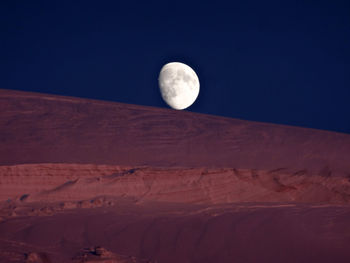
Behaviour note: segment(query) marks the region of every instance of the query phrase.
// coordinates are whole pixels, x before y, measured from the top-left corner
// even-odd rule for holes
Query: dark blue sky
[[[350,133],[350,1],[260,1],[213,1],[209,4],[202,1],[22,1],[10,0],[0,2],[1,56],[0,62],[1,69],[0,88],[41,92],[106,100],[159,107],[167,107],[160,97],[157,81],[160,68],[167,62],[178,61],[189,64],[198,74],[201,84],[201,90],[197,101],[186,110],[250,120],[316,128]]]

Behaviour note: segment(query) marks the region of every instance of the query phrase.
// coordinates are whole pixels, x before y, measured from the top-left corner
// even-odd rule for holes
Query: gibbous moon
[[[200,86],[198,77],[192,68],[185,64],[178,62],[172,62],[163,66],[160,72],[158,82],[159,80],[159,86],[162,98],[170,107],[177,110],[181,110],[186,108],[193,104],[198,96]]]

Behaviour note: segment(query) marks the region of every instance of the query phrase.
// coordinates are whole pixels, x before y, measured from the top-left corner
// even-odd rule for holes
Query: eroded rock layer
[[[304,170],[291,173],[282,169],[264,171],[260,170],[225,168],[216,169],[212,168],[172,168],[128,167],[101,165],[57,164],[24,165],[4,166],[0,167],[0,200],[6,200],[11,199],[25,202],[32,201],[68,201],[91,200],[100,196],[127,197],[139,201],[160,201],[199,204],[212,204],[242,202],[302,202],[306,203],[317,202],[350,204],[350,177],[324,176],[309,173]]]

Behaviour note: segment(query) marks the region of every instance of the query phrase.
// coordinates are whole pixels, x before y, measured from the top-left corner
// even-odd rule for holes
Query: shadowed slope
[[[272,169],[285,168],[297,171],[305,169],[317,173],[331,175],[347,175],[350,171],[350,136],[345,134],[316,130],[252,122],[188,112],[140,106],[41,94],[0,90],[0,152],[0,165],[8,165],[26,163],[87,163],[129,165],[200,167],[204,165],[210,167],[229,167],[259,169]]]
[[[20,259],[21,254],[30,252],[45,253],[52,263],[73,262],[72,258],[84,247],[101,246],[114,253],[124,255],[131,255],[137,258],[148,259],[152,262],[164,263],[233,263],[254,263],[258,262],[275,263],[315,262],[320,263],[348,263],[350,258],[350,230],[348,226],[350,215],[349,206],[290,205],[238,204],[227,206],[192,206],[184,204],[156,203],[146,203],[141,206],[128,203],[118,202],[115,206],[91,209],[77,209],[49,216],[21,217],[0,223],[0,262],[11,262],[24,263]],[[11,240],[10,244],[3,246],[5,240]],[[17,248],[21,244],[31,244]],[[119,261],[105,261],[118,263]]]

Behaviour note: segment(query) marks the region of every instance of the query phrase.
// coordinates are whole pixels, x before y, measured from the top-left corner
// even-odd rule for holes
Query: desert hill
[[[269,170],[277,169],[306,170],[310,173],[339,175],[344,176],[348,175],[350,170],[350,135],[325,131],[254,122],[174,110],[91,100],[17,91],[0,90],[0,165],[36,163],[76,163],[145,166],[188,167],[227,167]]]
[[[27,263],[96,262],[121,263],[141,262],[158,263],[227,263],[286,262],[349,263],[350,257],[350,135],[325,131],[246,121],[188,112],[43,94],[4,90],[0,90],[0,262]]]

